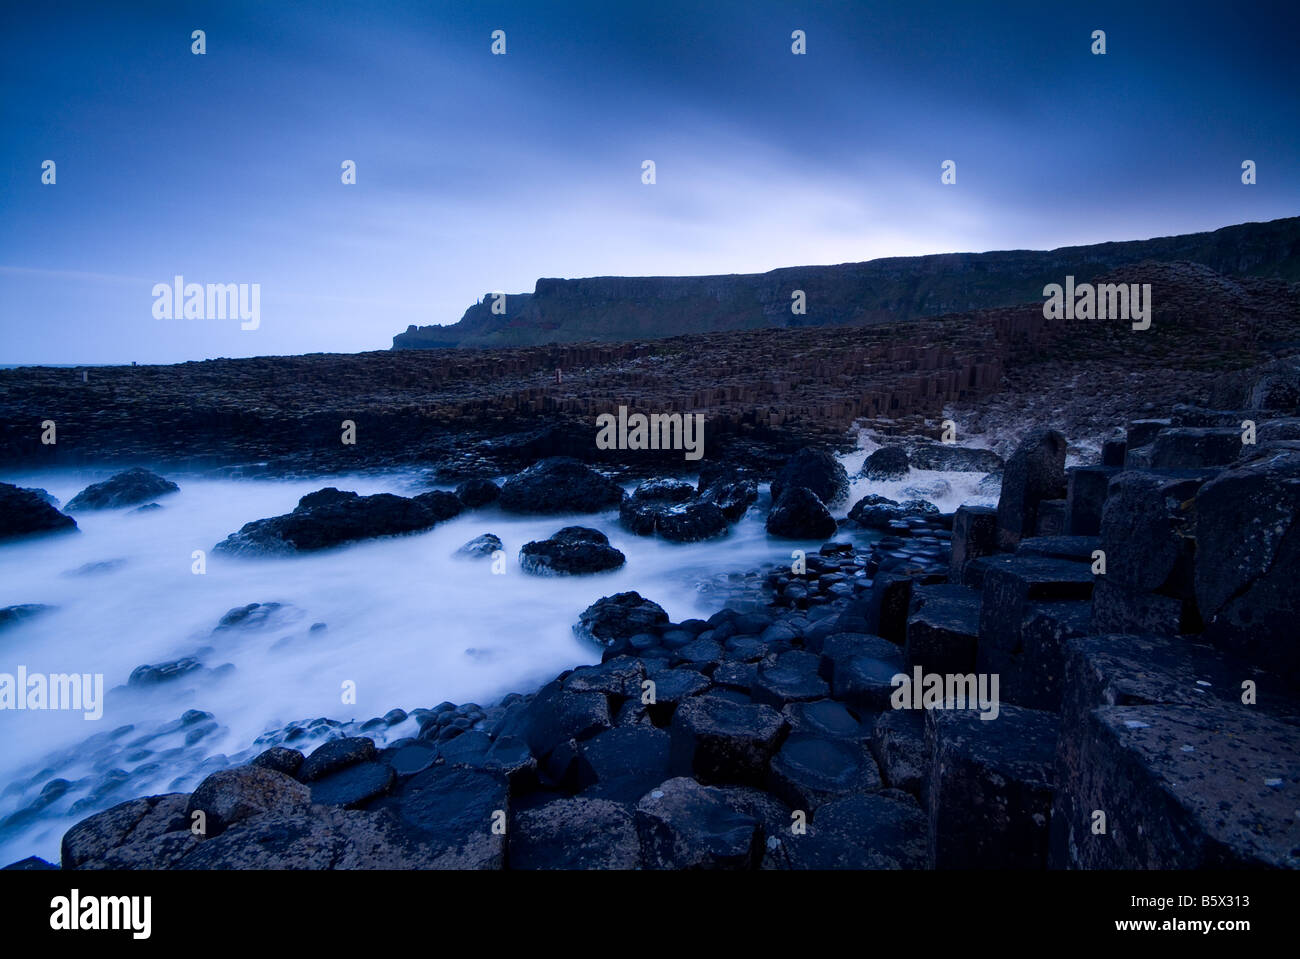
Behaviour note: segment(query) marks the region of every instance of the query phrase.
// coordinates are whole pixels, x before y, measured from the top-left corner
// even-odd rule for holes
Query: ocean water
[[[578,516],[518,517],[491,507],[466,513],[421,534],[366,542],[335,550],[290,558],[242,559],[211,553],[212,546],[250,520],[290,511],[302,495],[325,486],[409,495],[426,488],[415,474],[373,474],[312,480],[221,479],[167,472],[182,490],[159,500],[162,509],[141,513],[121,510],[78,512],[80,532],[0,545],[0,606],[42,603],[56,608],[0,631],[0,672],[103,674],[104,715],[96,721],[70,711],[0,711],[0,864],[34,854],[57,861],[59,839],[70,824],[135,795],[191,790],[211,770],[252,757],[257,737],[288,723],[325,717],[347,723],[448,701],[489,705],[511,691],[529,692],[567,668],[599,661],[599,651],[575,638],[571,629],[581,611],[602,596],[633,589],[663,606],[674,621],[712,614],[722,604],[700,585],[725,574],[788,561],[792,548],[819,546],[769,538],[763,527],[764,499],[721,540],[686,546],[635,536],[619,527],[616,511]],[[620,571],[584,577],[535,577],[515,565],[520,546],[572,523],[600,528],[628,558]],[[979,474],[914,473],[896,483],[853,482],[853,500],[872,491],[897,498],[904,487],[946,482],[950,489],[932,500],[945,510],[966,502],[990,502],[973,491]],[[63,502],[112,471],[65,470],[1,475],[4,482],[46,489]],[[196,656],[208,669],[140,690],[124,688],[134,667]],[[504,540],[508,570],[494,576],[490,562],[452,559],[457,547],[487,531]],[[281,603],[281,607],[261,626],[213,631],[226,611],[251,603]],[[415,734],[414,720],[370,733],[380,740]],[[206,550],[206,574],[192,572],[194,550]],[[844,457],[852,476],[871,447]],[[180,724],[186,710],[203,710],[213,717]],[[355,688],[355,703],[344,703],[345,683]]]

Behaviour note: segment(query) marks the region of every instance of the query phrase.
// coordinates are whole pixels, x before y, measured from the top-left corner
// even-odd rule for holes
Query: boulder
[[[507,512],[536,514],[587,513],[618,507],[624,496],[623,487],[578,461],[564,457],[553,457],[542,461],[509,478],[502,487],[498,503]]]
[[[913,468],[924,470],[990,473],[1001,472],[1005,465],[1003,459],[992,450],[962,447],[955,444],[941,443],[914,444],[909,451],[909,459]]]
[[[367,737],[344,737],[326,742],[313,751],[304,761],[298,771],[298,778],[304,782],[310,782],[336,772],[352,765],[372,760],[376,753],[374,741]]]
[[[903,447],[894,446],[892,447],[881,447],[870,454],[865,461],[859,475],[871,480],[882,481],[893,481],[905,478],[910,470],[910,465],[907,453]]]
[[[737,703],[712,694],[693,697],[678,705],[670,725],[672,770],[683,775],[692,775],[704,783],[731,783],[760,786],[765,782],[767,767],[788,727],[780,713],[765,705]]]
[[[1028,434],[1007,462],[1004,472],[998,510],[999,545],[1005,549],[1013,549],[1021,537],[1034,535],[1037,528],[1039,504],[1044,500],[1062,499],[1068,494],[1064,467],[1067,444],[1065,438],[1058,431],[1039,429]]]
[[[76,521],[58,510],[35,492],[5,483],[0,483],[0,541],[44,533],[73,531],[77,529]]]
[[[818,496],[809,488],[794,486],[785,490],[779,499],[775,499],[766,524],[767,532],[775,536],[792,539],[827,539],[834,536],[838,528],[836,521]]]
[[[456,487],[455,494],[458,500],[466,507],[472,509],[480,508],[495,502],[500,498],[501,488],[494,481],[484,478],[477,478],[464,481]]]
[[[283,815],[305,813],[311,804],[311,790],[291,777],[271,769],[255,766],[244,766],[218,771],[204,779],[189,798],[185,813],[187,818],[192,819],[195,812],[203,812],[206,819],[207,836],[217,836],[229,827],[246,819],[270,814]]]
[[[830,451],[806,446],[791,457],[771,483],[771,497],[774,504],[780,500],[783,492],[788,488],[802,487],[812,492],[820,502],[832,507],[848,495],[849,487],[847,471]]]
[[[292,513],[247,523],[216,546],[218,552],[240,555],[279,554],[321,550],[367,539],[425,531],[443,520],[451,506],[446,494],[427,493],[413,499],[385,493],[364,496],[330,487],[303,496]]]
[[[1295,643],[1294,630],[1300,618],[1300,591],[1296,587],[1300,566],[1300,452],[1289,451],[1259,456],[1223,473],[1200,488],[1195,497],[1196,541],[1194,564],[1195,600],[1209,641],[1238,654],[1249,662],[1278,671],[1300,685],[1300,644]]]
[[[493,554],[504,549],[503,544],[499,537],[491,533],[487,533],[479,536],[463,545],[452,555],[456,558],[467,559],[478,559],[491,558]]]
[[[1003,705],[995,721],[984,721],[972,710],[932,709],[926,712],[928,753],[931,757],[928,793],[929,835],[929,863],[932,868],[1041,869],[1046,865],[1053,792],[1053,769],[1059,722],[1055,714]]]
[[[146,469],[134,468],[115,475],[109,479],[89,486],[74,497],[66,506],[67,511],[115,508],[146,503],[179,490],[178,485]]]
[[[753,479],[745,478],[736,473],[731,473],[714,479],[709,485],[703,485],[704,479],[702,474],[700,482],[699,497],[701,501],[711,503],[719,508],[728,522],[736,523],[758,499],[757,483]]]
[[[703,785],[685,777],[669,780],[649,791],[637,804],[635,814],[637,829],[641,840],[644,866],[648,869],[747,869],[756,866],[761,855],[762,831],[758,818],[740,809],[724,790]]]
[[[623,805],[599,798],[576,797],[551,801],[538,807],[518,812],[508,833],[509,868],[520,870],[593,870],[597,869],[628,870],[639,868],[641,864],[640,845],[634,814]]]
[[[573,628],[575,635],[602,647],[608,647],[642,633],[655,630],[668,623],[669,619],[663,608],[634,591],[630,591],[605,597],[595,602],[580,614],[579,621]]]
[[[622,552],[611,546],[605,534],[597,530],[584,527],[564,527],[546,540],[527,543],[521,548],[519,560],[521,568],[526,572],[538,575],[576,575],[596,573],[616,569],[624,565],[626,558]]]

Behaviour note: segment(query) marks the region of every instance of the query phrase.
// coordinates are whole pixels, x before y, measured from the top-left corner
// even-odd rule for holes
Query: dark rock
[[[610,545],[606,536],[598,530],[584,527],[564,527],[546,540],[527,543],[520,551],[520,565],[524,571],[537,575],[580,575],[607,571],[621,567],[626,561],[625,554]]]
[[[903,790],[924,800],[926,780],[929,770],[929,756],[925,740],[925,716],[923,712],[907,709],[889,709],[879,715],[872,730],[871,747],[885,783],[891,788]]]
[[[351,766],[313,781],[310,788],[312,802],[322,804],[355,808],[388,791],[396,780],[396,773],[391,765],[381,762],[367,762]]]
[[[770,763],[770,790],[792,807],[810,812],[833,800],[880,789],[883,785],[875,760],[861,744],[844,740],[803,734],[791,734]]]
[[[1028,434],[1007,462],[1004,472],[998,508],[998,527],[999,545],[1005,549],[1012,549],[1022,536],[1034,535],[1037,528],[1039,504],[1043,501],[1063,498],[1068,494],[1064,466],[1067,444],[1065,439],[1058,431],[1038,429]]]
[[[1162,430],[1152,442],[1151,466],[1155,468],[1176,469],[1196,468],[1227,465],[1232,463],[1242,451],[1242,432],[1239,428],[1173,428]]]
[[[903,514],[899,503],[891,499],[874,494],[870,494],[855,502],[849,513],[849,518],[865,528],[876,529],[883,529],[891,522],[900,518]]]
[[[89,486],[67,503],[67,511],[114,508],[145,503],[167,494],[178,492],[179,486],[148,470],[141,468],[134,468],[115,475],[109,479]]]
[[[974,711],[937,709],[927,711],[927,745],[931,758],[928,794],[929,836],[929,861],[932,868],[967,868],[1042,869],[1046,863],[1052,796],[1054,755],[1059,725],[1057,717],[1050,713],[1003,705],[995,721],[984,721]]]
[[[779,713],[767,706],[739,704],[711,694],[689,698],[677,707],[670,726],[672,769],[684,774],[692,774],[703,783],[734,783],[760,786],[764,783],[767,766],[788,726]]]
[[[792,486],[784,491],[781,497],[775,500],[766,523],[768,533],[780,537],[794,539],[826,539],[834,536],[838,527],[830,512],[814,492],[804,487]]]
[[[206,819],[206,836],[216,836],[229,827],[246,819],[270,814],[283,815],[304,813],[311,804],[311,792],[307,787],[289,776],[271,769],[255,766],[244,766],[218,771],[204,779],[189,798],[185,813],[191,821],[195,812],[202,811]]]
[[[636,806],[636,823],[642,846],[644,866],[648,869],[746,869],[756,865],[761,854],[762,833],[758,819],[738,809],[723,790],[702,785],[688,778],[669,779],[646,794]]]
[[[501,539],[494,534],[488,533],[479,536],[460,547],[453,555],[456,557],[477,559],[490,558],[496,552],[504,549]]]
[[[792,866],[799,869],[830,870],[875,870],[924,869],[926,864],[926,815],[913,797],[895,790],[890,790],[831,801],[817,809],[806,835],[783,838],[782,843],[788,848]]]
[[[725,535],[728,530],[728,520],[721,507],[711,502],[699,502],[665,510],[658,515],[655,529],[661,537],[671,542],[689,543],[712,539]]]
[[[354,764],[371,761],[375,755],[375,745],[372,739],[365,737],[347,737],[327,741],[306,757],[299,770],[298,777],[302,782],[309,782],[331,774]]]
[[[949,589],[943,594],[925,597],[918,610],[909,616],[906,629],[905,661],[908,666],[921,666],[925,672],[948,673],[967,673],[975,671],[976,651],[979,633],[981,594],[973,588],[962,587],[955,590]],[[921,587],[914,591],[914,596],[925,596],[922,592],[936,587]]]
[[[434,490],[415,495],[412,499],[426,508],[434,518],[435,522],[443,522],[456,516],[464,511],[464,505],[455,494],[446,491]]]
[[[805,447],[792,456],[772,481],[770,490],[773,503],[779,502],[785,489],[802,487],[812,492],[821,503],[833,506],[848,495],[849,487],[847,471],[832,453],[823,449]]]
[[[250,761],[248,765],[266,768],[295,778],[305,758],[300,751],[282,746],[275,746],[266,750]]]
[[[57,607],[42,604],[21,604],[0,608],[0,630],[7,629],[31,618],[53,610]]]
[[[758,499],[757,483],[752,479],[744,478],[734,475],[717,479],[700,489],[699,495],[701,500],[716,505],[722,512],[728,522],[737,522]]]
[[[1129,451],[1149,446],[1160,432],[1172,426],[1172,419],[1151,419],[1131,421],[1128,425],[1126,435],[1126,446]],[[1129,465],[1126,458],[1125,465]]]
[[[500,496],[501,488],[494,482],[485,478],[465,480],[455,488],[455,494],[458,500],[466,507],[472,509],[480,508],[497,501]]]
[[[644,598],[634,590],[605,597],[595,602],[580,614],[579,621],[573,628],[575,635],[603,647],[608,647],[637,635],[660,627],[669,621],[667,613],[657,604]]]
[[[694,498],[695,490],[688,482],[672,479],[656,479],[641,484],[623,500],[619,508],[620,521],[625,528],[638,535],[652,535],[655,531],[660,516],[669,507],[687,502]]]
[[[991,507],[960,506],[954,515],[951,545],[950,578],[956,584],[964,584],[964,571],[968,561],[997,552],[997,510]]]
[[[555,457],[542,461],[508,479],[502,488],[499,500],[500,506],[507,512],[541,514],[572,513],[589,513],[619,506],[624,496],[623,488],[575,459]]]
[[[650,726],[641,725],[609,729],[598,734],[578,745],[577,782],[580,792],[587,797],[607,799],[622,803],[635,803],[651,788],[664,780],[669,774],[670,738],[668,733]]]
[[[601,692],[571,692],[564,689],[561,682],[553,681],[542,689],[516,713],[509,714],[496,731],[496,736],[513,735],[525,741],[536,758],[543,758],[559,745],[570,740],[583,740],[611,727],[612,723],[608,700]]]
[[[1102,467],[1123,467],[1125,458],[1126,441],[1122,439],[1105,440],[1102,445]]]
[[[871,480],[882,481],[900,480],[906,477],[910,468],[907,452],[901,446],[878,448],[866,458],[859,475]]]
[[[445,494],[426,493],[414,499],[383,493],[367,496],[326,488],[302,497],[293,512],[248,523],[213,548],[217,551],[234,554],[280,554],[325,549],[367,539],[425,531],[441,521],[450,507]]]
[[[1294,683],[1300,683],[1300,645],[1293,640],[1295,627],[1300,618],[1300,591],[1295,587],[1300,565],[1300,454],[1291,450],[1251,459],[1207,482],[1196,495],[1196,544],[1194,566],[1195,599],[1209,641],[1244,657],[1247,661],[1281,672]]]
[[[574,870],[604,869],[631,870],[641,866],[640,843],[634,815],[622,805],[602,799],[576,797],[557,800],[517,813],[508,837],[508,854],[510,869],[531,870],[545,869]]]
[[[910,462],[914,468],[924,470],[989,473],[1000,472],[1004,469],[1004,460],[991,450],[961,447],[955,444],[941,443],[914,444],[909,451]]]
[[[185,812],[189,797],[183,794],[168,794],[135,799],[119,804],[79,822],[64,834],[61,844],[61,864],[64,869],[92,868],[133,836],[138,838],[153,837],[170,830]],[[184,823],[188,834],[189,820]]]
[[[0,483],[0,540],[4,540],[50,532],[66,532],[78,529],[75,520],[59,511],[35,492],[5,483]]]
[[[191,657],[166,663],[138,666],[132,671],[127,684],[132,687],[147,687],[176,679],[203,668],[199,662]]]
[[[504,864],[505,849],[504,836],[494,829],[494,822],[504,815],[508,823],[510,811],[507,779],[501,772],[457,766],[436,766],[407,780],[393,793],[378,802],[375,807],[394,811],[407,836],[426,850],[436,853],[439,868],[501,868]]]

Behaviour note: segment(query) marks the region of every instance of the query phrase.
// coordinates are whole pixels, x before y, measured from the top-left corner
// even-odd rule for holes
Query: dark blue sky
[[[1300,79],[1297,3],[1073,3],[637,3],[284,3],[280,2],[29,4],[0,0],[0,363],[160,362],[211,357],[385,348],[407,324],[450,323],[486,291],[530,292],[537,277],[724,273],[945,251],[1034,248],[1175,234],[1300,213]],[[245,332],[235,320],[155,320],[151,288],[179,273],[189,282],[261,284],[261,327]],[[808,55],[792,56],[790,32],[807,31]],[[490,55],[492,30],[507,31],[507,55]],[[1258,163],[1258,185],[1240,184],[1243,159]],[[1090,54],[1092,30],[1107,31],[1107,55]],[[957,161],[957,185],[940,184],[940,163]],[[191,54],[191,30],[206,30],[207,54]],[[340,184],[342,161],[357,162],[357,185]],[[57,162],[57,185],[41,185],[41,163]],[[641,184],[641,162],[656,161],[657,184]]]

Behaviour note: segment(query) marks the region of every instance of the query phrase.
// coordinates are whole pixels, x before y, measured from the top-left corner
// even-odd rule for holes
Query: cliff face
[[[1196,263],[1227,276],[1261,276],[1300,281],[1300,216],[1263,223],[1245,223],[1206,233],[1037,251],[1011,251],[888,258],[850,264],[783,268],[766,273],[691,277],[601,277],[578,279],[538,279],[534,293],[506,295],[504,315],[493,315],[490,295],[467,310],[458,324],[410,328],[394,337],[393,349],[504,347],[560,343],[654,339],[694,333],[815,326],[869,325],[1040,301],[1045,284],[1062,282],[1067,273],[1081,282],[1144,260]],[[805,291],[807,315],[792,314],[792,292]]]

